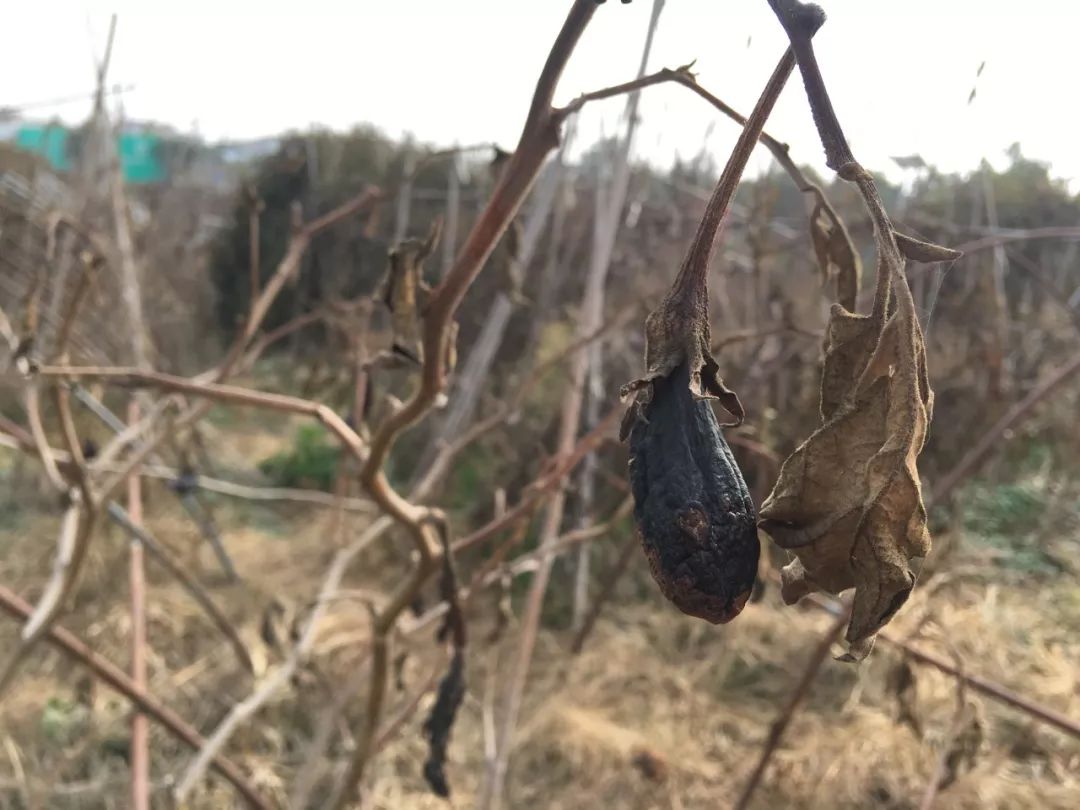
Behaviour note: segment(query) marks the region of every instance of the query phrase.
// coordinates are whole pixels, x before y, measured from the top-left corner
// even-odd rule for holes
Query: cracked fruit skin
[[[670,375],[654,380],[652,396],[630,433],[630,477],[635,504],[635,516],[652,573],[664,595],[685,613],[719,625],[737,617],[749,597],[755,581],[759,557],[759,545],[754,507],[743,477],[722,434],[709,401],[692,396],[688,364],[684,361]]]

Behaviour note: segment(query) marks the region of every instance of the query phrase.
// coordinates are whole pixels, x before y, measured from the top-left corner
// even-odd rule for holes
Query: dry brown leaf
[[[389,268],[380,288],[379,296],[391,312],[393,332],[394,336],[392,350],[394,354],[418,364],[422,363],[421,313],[423,296],[427,293],[427,287],[422,278],[422,266],[424,261],[433,251],[439,236],[441,222],[436,220],[426,240],[408,239],[403,241],[389,251]]]
[[[698,272],[692,276],[684,266],[671,290],[656,309],[648,315],[645,326],[646,338],[645,375],[624,385],[619,392],[624,400],[635,397],[623,420],[619,438],[625,440],[634,424],[641,419],[652,397],[654,382],[667,377],[684,362],[690,367],[689,388],[694,399],[717,399],[724,408],[735,417],[735,421],[720,426],[734,426],[742,423],[744,411],[738,396],[725,385],[719,374],[719,366],[710,353],[711,335],[704,273]]]
[[[810,228],[811,238],[824,286],[836,279],[837,301],[848,310],[854,310],[859,290],[859,285],[862,271],[861,260],[844,225],[819,199],[810,217]]]
[[[836,594],[854,587],[853,613],[847,630],[848,660],[861,660],[870,652],[876,632],[886,624],[907,599],[917,579],[910,560],[926,556],[931,546],[915,461],[925,441],[933,399],[926,377],[925,346],[903,270],[903,260],[872,185],[860,183],[874,216],[878,257],[878,283],[872,315],[860,316],[834,304],[827,332],[821,394],[822,425],[785,461],[774,489],[760,509],[760,526],[776,543],[797,556],[782,572],[782,596],[789,605],[817,589]],[[890,289],[896,293],[896,306],[890,307]]]

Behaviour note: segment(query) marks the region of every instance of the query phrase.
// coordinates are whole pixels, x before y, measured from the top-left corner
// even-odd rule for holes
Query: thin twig
[[[183,802],[234,733],[243,723],[255,715],[267,701],[289,682],[302,664],[306,661],[327,608],[332,601],[351,562],[385,530],[377,520],[354,543],[338,552],[323,579],[319,594],[302,632],[286,661],[261,680],[247,698],[234,705],[200,749],[177,782],[174,793],[177,802]],[[344,517],[340,513],[335,520],[342,521]]]
[[[733,806],[733,810],[746,810],[761,781],[768,764],[779,745],[787,728],[814,681],[832,646],[839,638],[848,620],[847,611],[841,611],[827,630],[813,650],[794,689],[770,727],[765,743],[754,769]]]
[[[198,751],[205,742],[198,732],[171,710],[159,703],[143,689],[139,688],[125,673],[96,653],[69,631],[55,625],[50,627],[45,638],[62,652],[90,670],[107,685],[125,697],[140,710],[160,724],[179,740],[193,749]],[[212,762],[214,770],[232,784],[250,807],[267,810],[271,807],[229,759],[219,755]],[[0,607],[14,618],[25,621],[30,618],[32,607],[7,588],[0,584]]]
[[[893,636],[886,631],[881,631],[876,638],[902,649],[913,660],[933,667],[953,677],[962,679],[974,690],[1080,740],[1080,719],[1071,718],[1051,708],[1038,703],[1023,695],[1017,693],[998,683],[969,672],[962,671],[949,661],[934,654],[916,647],[904,640]],[[803,600],[818,609],[834,615],[846,614],[835,602],[822,600],[810,595]]]
[[[222,565],[228,579],[232,581],[238,578],[233,565],[212,522],[197,513],[190,495],[174,490],[182,505],[202,535],[210,544]],[[106,425],[117,434],[123,434],[126,426],[112,411],[80,385],[72,384],[71,389],[77,400]],[[160,457],[157,453],[149,456],[151,461],[160,463]],[[139,476],[145,475],[143,466],[134,471]],[[173,481],[180,475],[173,475]]]
[[[169,573],[206,613],[230,643],[241,666],[249,673],[255,672],[249,651],[235,628],[201,585],[169,555],[164,546],[141,525],[136,523],[122,506],[113,500],[107,504],[106,512],[113,521],[141,543],[167,572]]]
[[[1072,359],[1055,370],[997,421],[931,489],[928,501],[934,503],[945,503],[957,486],[973,474],[999,444],[1002,436],[1011,428],[1021,421],[1040,403],[1051,395],[1060,386],[1080,371],[1080,350]]]
[[[291,396],[257,391],[242,387],[199,381],[155,371],[145,371],[130,367],[65,367],[43,366],[40,372],[42,376],[60,376],[74,378],[97,378],[122,386],[152,385],[167,390],[247,406],[314,417],[335,434],[349,450],[362,461],[365,457],[363,440],[332,409],[318,402]]]
[[[638,548],[638,542],[637,537],[633,535],[625,540],[616,562],[607,576],[595,598],[592,602],[579,630],[572,641],[570,648],[572,654],[579,654],[584,646],[585,642],[595,626],[605,604],[612,596],[619,581],[626,572]]]
[[[240,499],[264,502],[290,502],[330,508],[337,507],[334,495],[323,491],[298,488],[256,487],[198,474],[195,484],[202,490]],[[20,426],[0,414],[0,445],[38,457],[31,435]],[[174,482],[181,474],[181,470],[163,465],[143,465],[138,472],[144,477]],[[346,511],[369,514],[373,511],[374,507],[370,500],[365,498],[350,497],[344,499],[341,505]],[[51,447],[47,454],[59,468],[65,468],[72,462],[66,451]],[[116,464],[97,465],[102,472],[117,473],[122,468]]]

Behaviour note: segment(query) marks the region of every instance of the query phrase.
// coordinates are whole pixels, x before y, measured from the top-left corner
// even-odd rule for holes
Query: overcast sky
[[[316,125],[344,128],[367,121],[396,136],[406,132],[438,144],[496,141],[509,148],[516,142],[536,78],[570,0],[190,0],[37,0],[6,4],[0,16],[5,34],[0,53],[0,106],[33,103],[92,89],[94,53],[102,49],[111,12],[120,14],[110,82],[137,86],[122,99],[130,118],[159,120],[213,140],[258,137]],[[1000,166],[1007,145],[1019,140],[1026,155],[1046,161],[1080,190],[1080,157],[1075,96],[1080,4],[1063,0],[902,0],[824,0],[829,20],[816,38],[817,52],[839,116],[860,162],[898,176],[888,157],[916,153],[944,170],[970,170],[983,157]],[[651,69],[697,61],[700,83],[747,113],[787,42],[764,0],[666,0],[650,64]],[[633,77],[653,2],[610,0],[599,8],[564,75],[557,100]],[[660,164],[698,152],[710,122],[717,122],[707,146],[722,160],[738,131],[687,90],[673,85],[645,90],[638,153]],[[796,160],[823,168],[823,158],[798,78],[790,82],[767,128],[790,145]],[[581,142],[615,129],[622,101],[591,106],[581,122]],[[79,121],[88,103],[29,109],[27,115]]]

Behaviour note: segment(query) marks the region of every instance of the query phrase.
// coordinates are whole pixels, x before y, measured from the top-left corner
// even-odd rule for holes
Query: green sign
[[[160,182],[166,180],[166,171],[160,160],[161,137],[154,133],[123,132],[118,137],[117,146],[122,173],[125,181],[134,184],[146,184]],[[58,172],[66,172],[74,169],[71,152],[72,141],[68,128],[58,125],[29,124],[20,128],[16,135],[15,146],[40,155]]]
[[[56,171],[67,171],[71,169],[71,165],[68,154],[68,132],[65,127],[54,125],[29,125],[23,127],[17,132],[15,143],[17,147],[36,153],[44,157]]]

